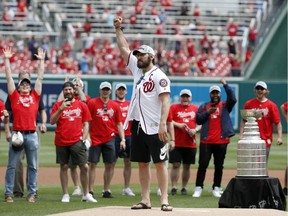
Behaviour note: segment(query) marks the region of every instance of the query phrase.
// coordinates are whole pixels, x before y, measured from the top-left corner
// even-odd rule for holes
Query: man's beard
[[[148,67],[149,66],[151,62],[151,58],[149,56],[148,59],[145,63],[145,61],[143,61],[140,63],[138,59],[137,63],[137,67],[142,69]]]

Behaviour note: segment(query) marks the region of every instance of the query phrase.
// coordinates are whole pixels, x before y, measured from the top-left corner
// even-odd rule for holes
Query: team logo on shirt
[[[25,107],[30,107],[30,104],[34,104],[34,101],[32,96],[26,97],[22,97],[20,96],[18,101],[17,104],[21,104]]]
[[[69,110],[71,109],[65,110],[63,112],[63,116],[64,118],[68,118],[69,121],[73,121],[76,119],[74,118],[79,118],[81,115],[81,109],[77,108],[78,109],[73,109]]]
[[[144,93],[151,92],[152,92],[155,86],[154,82],[151,80],[148,81],[143,83],[143,89]]]
[[[166,79],[162,79],[159,81],[159,85],[162,87],[167,87],[168,83]]]

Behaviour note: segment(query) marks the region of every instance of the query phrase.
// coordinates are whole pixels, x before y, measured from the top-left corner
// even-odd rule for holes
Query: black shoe
[[[110,191],[105,191],[102,193],[102,197],[105,198],[113,198],[113,197]]]
[[[181,191],[182,196],[183,195],[187,195],[187,191],[186,188],[182,188]]]
[[[22,198],[24,194],[19,192],[14,192],[14,198]]]
[[[176,188],[172,188],[170,194],[171,195],[173,196],[177,194],[177,189]]]

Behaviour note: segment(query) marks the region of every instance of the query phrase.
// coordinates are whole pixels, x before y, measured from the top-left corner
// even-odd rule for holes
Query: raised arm
[[[35,83],[35,90],[40,96],[42,92],[42,83],[44,76],[44,69],[45,71],[44,67],[45,57],[45,52],[42,48],[38,48],[38,54],[36,54],[34,55],[38,58],[39,62],[39,66],[37,79]]]
[[[121,27],[122,21],[123,20],[122,17],[117,16],[114,20],[114,25],[116,34],[116,38],[117,44],[122,56],[127,64],[128,60],[128,58],[131,51],[130,52],[129,46],[124,36],[124,34]]]
[[[13,55],[11,47],[7,47],[9,48],[5,48],[1,51],[3,51],[4,59],[5,71],[7,83],[8,89],[8,94],[12,94],[15,89],[15,84],[12,77],[11,72],[10,63],[10,59]]]

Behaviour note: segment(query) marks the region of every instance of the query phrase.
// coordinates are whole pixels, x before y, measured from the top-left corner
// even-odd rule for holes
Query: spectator
[[[235,54],[233,55],[237,54],[236,46],[235,42],[233,38],[230,38],[227,44],[228,46],[228,50],[229,54]]]
[[[228,34],[228,36],[232,37],[237,36],[238,26],[232,19],[231,24],[230,22],[227,26]]]
[[[133,122],[129,122],[128,128],[125,131],[126,148],[121,150],[120,148],[120,144],[121,140],[119,135],[117,134],[115,138],[116,156],[116,158],[123,158],[124,166],[123,172],[124,182],[124,188],[122,192],[122,195],[132,196],[136,196],[130,188],[131,168],[130,156],[131,142],[131,123]],[[130,101],[125,100],[125,98],[127,94],[127,88],[125,84],[121,83],[120,83],[116,85],[116,89],[115,92],[116,98],[115,102],[119,105],[121,111],[121,115],[122,123],[124,123],[126,119],[128,113],[128,109],[130,104]]]
[[[183,16],[188,16],[189,10],[189,6],[188,5],[189,1],[183,1],[180,9],[180,15]]]
[[[60,177],[63,194],[61,201],[65,203],[70,202],[70,197],[68,191],[68,166],[70,157],[74,165],[79,165],[80,169],[80,175],[83,191],[82,202],[97,202],[88,191],[88,174],[87,153],[86,155],[87,148],[85,145],[89,130],[89,121],[91,121],[91,116],[86,104],[74,98],[74,87],[73,83],[68,81],[63,84],[63,94],[65,99],[54,104],[52,108],[50,121],[51,125],[56,124],[55,136],[56,154],[56,160],[60,165]]]
[[[267,163],[268,165],[268,160],[271,146],[273,141],[273,124],[275,124],[277,129],[278,136],[277,141],[277,145],[282,145],[283,141],[282,140],[282,127],[279,110],[276,104],[267,98],[269,91],[266,83],[262,81],[259,81],[255,84],[254,91],[256,98],[247,101],[244,106],[244,109],[248,109],[261,110],[262,112],[262,118],[257,120],[258,126],[259,126],[260,138],[266,142],[266,155]],[[244,130],[245,121],[242,120],[240,128],[240,138],[242,138]]]
[[[15,172],[14,190],[13,191],[14,197],[20,198],[23,197],[24,193],[24,186],[23,175],[24,177],[23,169],[23,165],[22,160],[26,159],[25,158],[25,153],[24,149],[23,149],[20,154],[20,158],[17,164]],[[47,115],[45,109],[45,108],[42,97],[41,96],[39,103],[37,118],[37,126],[39,122],[41,127],[37,127],[38,142],[40,147],[40,132],[44,134],[47,130],[46,124],[47,120]],[[25,71],[21,71],[18,75],[18,82],[19,82],[24,79],[30,80],[31,83],[31,75],[29,72]],[[10,118],[12,124],[13,122],[13,116],[11,102],[9,97],[8,97],[5,103],[6,110],[7,109],[10,113]],[[8,124],[8,129],[6,129],[6,139],[9,143],[10,142],[11,136],[11,134],[9,126]],[[38,194],[38,190],[36,190],[36,193],[35,195],[37,198]],[[38,150],[38,157],[39,155],[39,148]],[[25,179],[27,180],[27,175]],[[39,166],[39,164],[36,165]]]
[[[168,171],[165,162],[167,159],[167,147],[166,143],[168,140],[166,127],[170,104],[170,81],[164,73],[155,66],[155,51],[150,47],[146,45],[142,45],[138,49],[131,52],[127,42],[121,29],[122,17],[117,16],[114,20],[114,25],[116,33],[117,44],[122,56],[127,64],[127,68],[132,72],[134,79],[134,90],[132,96],[133,102],[130,106],[124,126],[126,128],[128,121],[133,120],[131,130],[132,135],[131,150],[131,161],[138,162],[141,191],[142,200],[130,208],[135,210],[144,209],[151,209],[150,192],[150,166],[151,156],[155,165],[157,174],[158,182],[161,192],[161,211],[172,211],[173,207],[169,204],[167,191],[168,189]]]
[[[254,47],[255,47],[256,43],[257,35],[257,28],[258,27],[254,26],[250,28],[249,31],[249,46]]]
[[[92,143],[89,152],[89,181],[89,193],[94,195],[94,183],[96,172],[96,167],[100,159],[100,154],[102,154],[104,165],[105,166],[104,173],[104,186],[102,196],[104,198],[111,198],[113,197],[110,190],[110,186],[114,171],[115,162],[116,158],[115,139],[115,128],[116,126],[120,139],[120,149],[125,150],[125,138],[123,126],[121,120],[121,112],[119,107],[114,101],[110,100],[110,95],[112,91],[112,85],[108,82],[102,82],[100,85],[100,97],[91,99],[88,103],[89,110],[92,116],[92,120],[90,126],[90,134]]]
[[[14,185],[15,169],[19,159],[22,148],[24,148],[27,159],[28,173],[28,183],[27,181],[28,192],[27,201],[35,203],[36,199],[35,196],[37,188],[37,166],[38,162],[37,151],[39,145],[36,130],[36,121],[39,101],[42,90],[42,82],[44,75],[44,66],[45,52],[39,47],[36,57],[40,60],[38,74],[34,90],[31,91],[31,84],[29,79],[22,79],[18,84],[18,89],[16,90],[14,82],[11,75],[10,61],[9,60],[13,54],[11,48],[3,49],[5,65],[5,71],[8,89],[9,99],[10,97],[14,117],[12,137],[16,134],[22,133],[22,145],[19,147],[15,147],[11,140],[10,142],[9,151],[9,156],[5,179],[5,202],[13,202],[13,197],[12,197]],[[17,102],[21,101],[21,103]]]
[[[208,166],[212,155],[214,159],[214,179],[212,187],[212,193],[214,197],[221,197],[222,192],[221,189],[221,184],[223,172],[223,166],[228,145],[230,141],[230,137],[234,136],[235,134],[231,120],[229,114],[232,110],[237,101],[234,94],[232,88],[228,85],[224,79],[219,80],[223,85],[224,88],[227,95],[227,101],[221,101],[221,90],[219,86],[215,85],[211,86],[209,90],[210,97],[210,101],[202,104],[197,111],[196,116],[196,120],[197,124],[202,125],[200,137],[200,142],[199,165],[197,173],[196,181],[196,185],[193,197],[200,197],[203,191],[204,183],[206,172]]]
[[[195,17],[199,17],[200,15],[200,9],[198,4],[195,4],[194,10],[193,13],[194,18]]]
[[[281,112],[287,123],[288,121],[288,102],[283,103],[280,107],[281,111]],[[287,193],[288,189],[287,191],[288,179],[287,181],[288,175],[288,169],[286,166],[284,181],[284,186],[283,191],[286,196],[287,196]]]
[[[180,103],[171,105],[169,115],[172,121],[174,126],[175,136],[175,149],[170,149],[169,156],[169,161],[172,165],[170,175],[172,186],[171,190],[170,195],[176,195],[177,191],[177,183],[180,176],[180,169],[181,163],[183,164],[182,177],[182,184],[181,195],[187,195],[187,191],[186,187],[188,183],[190,176],[190,168],[191,164],[195,164],[195,161],[197,149],[196,138],[196,133],[201,129],[201,125],[196,127],[196,112],[198,107],[192,104],[191,103],[192,99],[192,95],[191,91],[187,89],[183,89],[180,93]]]

